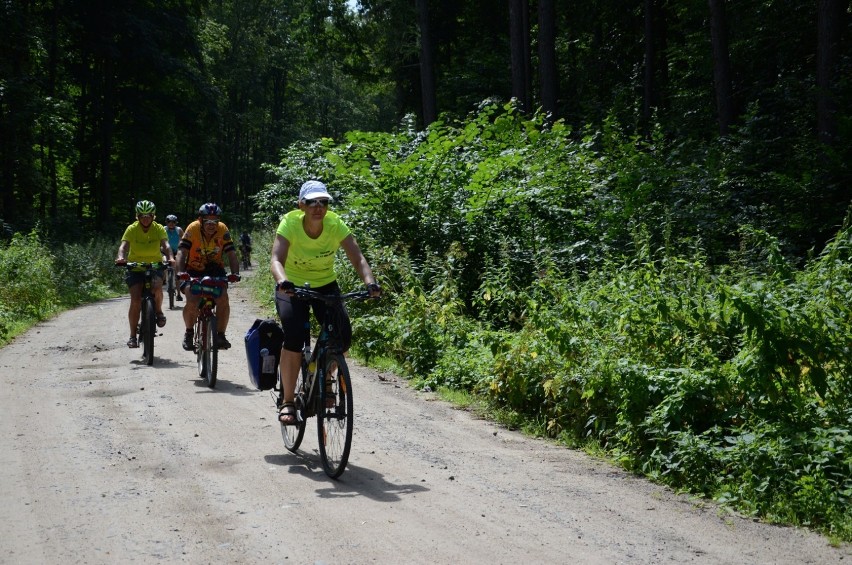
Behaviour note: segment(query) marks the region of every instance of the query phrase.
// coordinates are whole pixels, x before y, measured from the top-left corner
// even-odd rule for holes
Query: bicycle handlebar
[[[161,262],[125,262],[123,263],[116,263],[115,266],[122,267],[130,269],[135,268],[143,268],[145,269],[150,268],[157,269],[164,268],[168,265]]]
[[[364,290],[351,292],[338,295],[334,294],[324,294],[308,288],[298,287],[293,290],[293,295],[302,300],[310,300],[315,299],[320,300],[328,304],[332,304],[340,301],[353,300],[359,300],[378,299],[378,296],[371,296],[368,290]]]
[[[238,274],[232,274],[225,276],[215,276],[205,275],[201,277],[193,277],[184,272],[179,274],[178,279],[183,281],[187,281],[191,283],[197,283],[205,281],[231,283],[237,282],[241,280],[241,276]]]

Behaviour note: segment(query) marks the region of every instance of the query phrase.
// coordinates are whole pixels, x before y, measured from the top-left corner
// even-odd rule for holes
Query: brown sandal
[[[294,402],[285,402],[280,406],[278,415],[279,421],[282,425],[293,425],[297,424],[297,414]]]

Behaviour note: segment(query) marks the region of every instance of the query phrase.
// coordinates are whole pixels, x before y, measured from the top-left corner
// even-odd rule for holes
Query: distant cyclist
[[[173,256],[176,257],[177,255],[179,243],[183,235],[183,229],[177,225],[178,219],[176,215],[172,214],[166,216],[166,232],[168,236],[169,244],[172,250]],[[182,295],[179,291],[176,295],[176,301],[182,301],[183,299]]]
[[[251,263],[250,259],[252,248],[252,242],[250,234],[246,231],[242,231],[240,238],[240,242],[241,252],[243,259],[243,263],[244,267],[248,267]]]

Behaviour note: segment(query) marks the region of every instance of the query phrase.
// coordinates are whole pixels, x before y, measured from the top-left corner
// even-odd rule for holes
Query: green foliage
[[[21,318],[39,320],[45,319],[56,311],[58,296],[57,290],[53,283],[54,268],[54,257],[40,239],[38,233],[32,232],[28,234],[15,234],[9,244],[0,249],[0,340],[7,338],[13,324]]]
[[[113,262],[117,244],[102,238],[93,238],[86,243],[72,243],[55,244],[45,241],[37,231],[27,234],[15,233],[10,242],[0,246],[0,343],[4,342],[31,324],[48,318],[63,309],[109,296],[115,289],[124,288],[123,280]]]

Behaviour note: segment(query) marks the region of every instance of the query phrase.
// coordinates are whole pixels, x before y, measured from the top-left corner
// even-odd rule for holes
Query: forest
[[[20,321],[42,319],[60,308],[122,290],[110,258],[137,199],[157,202],[160,217],[175,212],[185,225],[203,201],[219,202],[228,225],[252,230],[262,250],[305,179],[322,178],[368,256],[388,296],[378,307],[354,311],[356,353],[371,362],[389,362],[415,386],[461,395],[505,424],[604,455],[632,471],[768,521],[812,527],[837,540],[852,541],[852,174],[852,4],[838,0],[680,3],[668,1],[468,0],[14,1],[0,7],[3,29],[0,65],[0,284],[0,339],[10,339]],[[340,265],[341,286],[355,286],[354,275]]]

